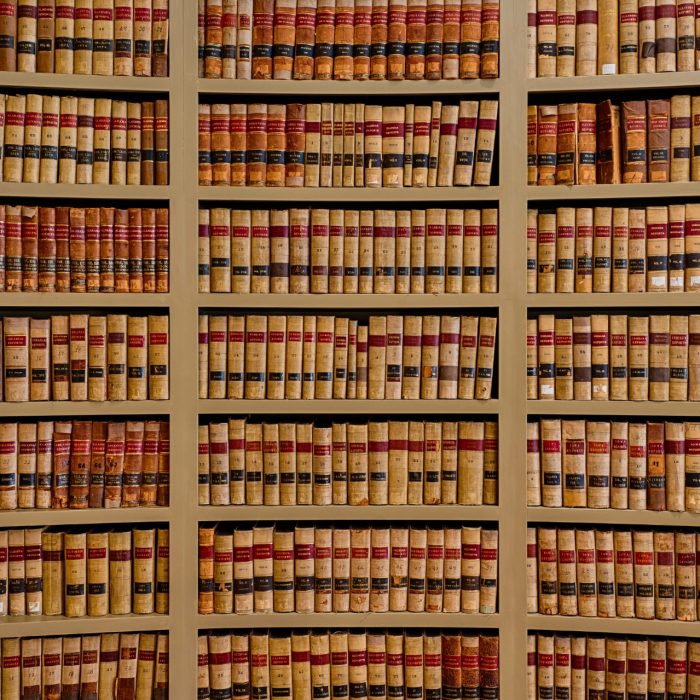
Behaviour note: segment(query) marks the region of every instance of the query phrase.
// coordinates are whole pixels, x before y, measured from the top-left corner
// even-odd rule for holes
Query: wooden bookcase
[[[530,202],[614,201],[617,197],[642,203],[650,197],[681,201],[700,196],[700,183],[621,185],[540,188],[526,186],[526,107],[530,92],[557,101],[557,93],[585,93],[697,87],[698,73],[526,79],[527,2],[503,0],[501,10],[501,78],[487,81],[324,82],[209,80],[197,79],[197,3],[192,0],[170,0],[170,78],[136,78],[0,73],[0,90],[44,90],[92,92],[157,93],[170,99],[170,186],[116,186],[0,184],[2,200],[29,199],[54,203],[66,199],[111,201],[115,206],[146,199],[170,206],[170,294],[0,294],[2,309],[167,308],[170,314],[171,384],[169,401],[0,404],[2,419],[49,416],[169,415],[171,423],[171,506],[158,509],[0,512],[0,526],[145,522],[170,523],[170,614],[165,616],[127,616],[96,618],[2,618],[0,637],[163,629],[170,632],[170,698],[196,698],[197,631],[217,628],[448,627],[496,629],[500,635],[501,698],[512,700],[525,696],[527,630],[546,630],[700,637],[700,627],[681,622],[552,617],[525,614],[526,525],[528,521],[640,525],[699,525],[700,517],[685,513],[527,508],[525,458],[527,415],[683,416],[697,412],[692,405],[681,403],[526,401],[526,320],[528,309],[658,307],[690,307],[699,303],[696,294],[526,294],[526,211]],[[430,613],[197,615],[197,526],[199,521],[306,521],[335,518],[497,522],[500,531],[499,612],[491,616]],[[197,505],[197,424],[199,415],[325,415],[496,415],[499,422],[499,506],[264,507]],[[408,310],[497,308],[498,312],[497,398],[490,401],[214,401],[197,399],[197,323],[199,309],[276,310]],[[262,206],[337,203],[378,205],[411,203],[420,206],[468,206],[475,203],[499,205],[499,293],[488,295],[273,295],[199,294],[197,286],[197,211],[199,201]],[[198,187],[197,106],[200,95],[272,100],[279,99],[385,98],[491,96],[499,98],[498,184],[490,187],[409,189],[277,188]]]

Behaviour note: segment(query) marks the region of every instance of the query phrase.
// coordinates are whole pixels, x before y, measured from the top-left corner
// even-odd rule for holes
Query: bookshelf
[[[170,633],[170,685],[172,698],[196,698],[198,629],[297,627],[458,627],[496,630],[500,636],[500,697],[521,698],[526,681],[527,630],[546,630],[700,637],[698,626],[679,622],[526,615],[526,527],[528,522],[560,522],[621,525],[698,526],[698,515],[606,510],[527,508],[525,458],[527,415],[687,416],[695,410],[688,403],[526,401],[526,320],[529,309],[693,307],[699,298],[694,294],[527,294],[525,269],[527,204],[648,198],[697,199],[699,183],[534,187],[526,186],[526,110],[529,94],[547,95],[687,87],[698,84],[695,73],[526,79],[527,2],[504,0],[501,7],[501,77],[495,80],[345,82],[208,80],[197,78],[197,3],[181,0],[170,0],[170,76],[164,79],[0,73],[0,89],[146,93],[167,96],[170,102],[170,184],[166,186],[41,185],[3,183],[0,188],[5,199],[25,198],[29,201],[100,200],[124,203],[148,200],[170,206],[170,294],[1,294],[0,307],[20,311],[30,308],[168,309],[171,321],[170,396],[168,401],[0,404],[0,412],[7,417],[163,415],[170,416],[171,468],[170,507],[154,509],[10,512],[0,514],[1,526],[68,525],[168,522],[170,530],[170,615],[88,618],[4,618],[0,623],[0,636],[160,629]],[[197,524],[206,521],[308,521],[316,519],[474,521],[497,522],[500,534],[498,614],[490,615],[428,613],[199,615],[197,611]],[[350,416],[405,415],[495,416],[499,422],[499,504],[495,506],[199,506],[197,500],[197,428],[199,415],[306,416],[326,413]],[[197,283],[197,210],[200,202],[257,203],[274,206],[305,204],[376,204],[468,206],[472,203],[499,203],[499,290],[496,294],[394,295],[275,295],[200,294]],[[197,122],[199,97],[263,98],[428,97],[433,95],[499,98],[498,184],[490,187],[400,189],[199,187],[198,183]],[[354,310],[467,309],[498,309],[497,398],[487,401],[260,400],[230,401],[198,400],[197,339],[199,310]]]

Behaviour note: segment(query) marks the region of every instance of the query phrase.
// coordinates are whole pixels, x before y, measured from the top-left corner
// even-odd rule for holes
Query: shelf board
[[[685,512],[680,513],[664,511],[660,512],[645,510],[598,509],[584,508],[562,508],[528,507],[526,512],[528,522],[533,522],[595,525],[599,524],[658,527],[700,527],[700,514]]]
[[[10,511],[0,511],[0,521],[3,527],[21,527],[67,525],[94,525],[97,521],[101,524],[118,523],[156,523],[169,521],[172,516],[170,508],[166,507],[152,507],[146,508],[124,508],[106,509],[102,508],[76,509],[21,509]]]
[[[452,415],[469,414],[493,414],[499,411],[499,403],[495,399],[483,401],[471,400],[352,400],[339,399],[299,400],[254,400],[200,399],[197,404],[199,413],[208,414],[292,414],[321,416],[325,414],[351,414],[355,415],[378,414],[448,414]]]
[[[529,630],[538,631],[553,631],[593,633],[597,635],[618,634],[673,636],[696,638],[700,632],[696,623],[673,620],[644,620],[631,618],[610,618],[530,614],[526,616],[526,625]]]
[[[171,186],[152,185],[123,185],[79,184],[14,183],[2,182],[3,197],[40,197],[50,199],[80,199],[84,198],[114,200],[161,200],[168,199],[171,194]]]
[[[0,301],[0,308],[18,307],[27,308],[49,308],[68,309],[82,307],[102,307],[127,308],[132,307],[145,308],[156,307],[160,308],[169,307],[172,302],[171,295],[167,293],[68,293],[46,292],[5,292]]]
[[[271,294],[202,293],[197,296],[198,305],[203,308],[242,309],[254,308],[287,309],[341,309],[346,310],[369,309],[425,309],[452,308],[462,310],[472,308],[497,308],[499,303],[499,294],[308,294],[289,294],[285,293]]]
[[[88,401],[40,401],[18,402],[0,402],[0,411],[5,417],[60,416],[99,416],[122,415],[160,415],[169,413],[171,409],[171,400],[165,400],[159,401],[153,400],[143,401],[106,401],[102,402]]]
[[[337,187],[320,188],[312,187],[266,187],[198,186],[198,197],[200,201],[210,200],[236,202],[264,202],[269,205],[272,201],[277,205],[283,202],[295,203],[300,202],[305,204],[342,201],[347,204],[364,204],[420,201],[429,202],[496,201],[500,195],[499,186],[479,187],[437,187],[415,188],[383,188]]]
[[[614,185],[605,184],[568,186],[564,185],[546,186],[527,186],[527,197],[528,201],[549,200],[563,201],[570,200],[588,200],[620,198],[646,198],[681,197],[688,198],[697,197],[700,192],[700,182],[670,182],[663,183],[618,184]]]
[[[428,96],[453,94],[461,96],[484,93],[488,94],[499,93],[499,80],[377,80],[355,81],[321,80],[247,80],[225,79],[197,79],[197,87],[199,94],[263,95],[286,96],[315,95],[346,98],[357,96]]]
[[[81,91],[86,90],[112,92],[169,92],[172,84],[170,77],[102,76],[92,75],[16,72],[0,71],[0,86],[21,88],[30,91],[34,89],[76,90]]]
[[[531,293],[527,295],[526,301],[528,308],[566,308],[570,307],[597,308],[627,307],[632,308],[681,307],[697,306],[700,302],[700,292],[669,292],[667,293]]]
[[[29,616],[3,617],[0,623],[0,637],[82,634],[96,634],[114,632],[168,631],[170,625],[170,615],[139,615],[129,614],[127,615],[109,615],[97,617],[89,617],[69,618],[61,616]]]
[[[459,613],[422,613],[400,612],[373,613],[258,613],[246,615],[227,614],[197,615],[198,629],[216,629],[281,628],[359,628],[372,627],[411,628],[420,627],[496,629],[500,627],[501,623],[499,614],[484,615]]]
[[[527,79],[527,92],[532,93],[582,92],[603,91],[639,91],[652,89],[679,88],[686,90],[697,80],[697,72],[668,72],[666,73],[629,74],[542,78]]]
[[[664,415],[669,417],[680,416],[691,416],[696,415],[700,404],[695,402],[671,401],[666,402],[650,401],[599,401],[527,400],[527,413],[534,415],[576,415],[649,416]]]
[[[455,522],[468,521],[496,521],[499,516],[498,506],[422,505],[399,505],[365,506],[338,505],[316,506],[299,505],[293,506],[262,506],[228,505],[226,506],[198,506],[197,511],[198,519],[202,521],[221,519],[240,522],[245,521],[266,520],[278,522],[287,520],[306,521],[337,519],[360,521],[379,521],[392,519],[399,520],[434,520]]]

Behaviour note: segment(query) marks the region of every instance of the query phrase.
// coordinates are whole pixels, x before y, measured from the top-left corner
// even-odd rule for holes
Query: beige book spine
[[[246,352],[245,335],[245,327],[246,319],[242,316],[228,316],[228,323],[226,378],[227,388],[227,398],[240,399],[244,397],[245,371],[245,356]]]
[[[673,315],[670,320],[669,367],[669,399],[673,401],[686,401],[688,396],[688,353],[689,321],[688,316],[679,316]]]
[[[331,446],[332,464],[332,504],[347,505],[347,484],[348,480],[347,457],[347,424],[343,423],[333,423],[332,428],[332,442]]]
[[[110,614],[126,614],[132,611],[132,589],[134,582],[132,566],[132,531],[114,531],[109,533],[109,590]]]
[[[628,331],[629,395],[629,399],[634,401],[647,400],[649,389],[649,317],[643,316],[630,316],[628,320]]]
[[[297,481],[296,474],[296,427],[294,423],[279,423],[279,477],[280,505],[296,505],[297,500],[296,495]]]
[[[273,526],[256,526],[253,529],[252,551],[253,555],[254,611],[264,613],[273,613],[273,538],[274,530]]]
[[[294,532],[289,529],[283,529],[275,528],[273,535],[273,608],[276,613],[294,612]]]
[[[427,186],[432,187],[436,186],[439,160],[440,127],[440,116],[442,107],[442,103],[438,101],[433,101],[431,109],[430,134],[429,139],[428,164]]]
[[[661,620],[676,619],[676,585],[674,563],[674,533],[655,531],[653,535],[654,561],[654,618]]]
[[[335,316],[317,316],[316,345],[316,366],[315,399],[330,399],[333,391],[335,328]]]
[[[367,325],[358,325],[357,340],[357,366],[356,399],[367,399],[368,371],[368,338],[369,330]]]
[[[537,398],[547,400],[555,399],[555,353],[554,349],[555,335],[555,316],[550,314],[540,314],[536,321],[537,327],[536,341],[537,359],[536,365],[537,369],[536,374],[538,386],[538,393]]]
[[[247,423],[245,427],[245,470],[246,496],[245,501],[247,505],[263,505],[264,501],[263,467],[262,448],[262,428],[261,424],[255,423]]]
[[[287,316],[287,338],[285,358],[285,399],[301,399],[302,387],[303,338],[304,316],[295,315],[293,316]]]
[[[225,280],[226,267],[222,267],[220,272],[216,277],[220,279],[221,286],[220,291],[230,291],[240,293],[246,293],[251,291],[251,211],[232,209],[230,213],[230,250],[227,251],[227,247],[225,235],[215,242],[222,247],[221,256],[225,260],[225,254],[229,251],[231,270],[231,277],[230,288]],[[214,270],[212,266],[212,285],[214,285]],[[212,235],[212,247],[214,244],[214,236]],[[222,222],[225,232],[226,223]],[[215,210],[212,210],[211,214],[213,218]],[[212,250],[212,259],[216,257]],[[218,290],[212,286],[213,292]]]
[[[632,533],[628,531],[617,531],[613,533],[614,557],[614,570],[616,605],[616,613],[618,617],[630,618],[634,617],[634,584]]]
[[[571,400],[573,396],[573,347],[572,343],[573,331],[572,319],[557,317],[554,323],[554,397],[558,400]]]
[[[591,292],[593,288],[593,208],[579,207],[576,211],[575,216],[576,238],[576,248],[575,259],[576,269],[575,292]]]
[[[441,499],[442,453],[442,422],[426,422],[424,432],[425,439],[424,444],[424,483],[423,502],[428,505],[439,504]]]
[[[426,563],[427,545],[427,530],[423,527],[411,527],[409,531],[408,584],[408,591],[407,608],[409,612],[423,612],[425,608]]]
[[[475,399],[490,399],[492,396],[492,386],[494,374],[494,366],[497,318],[493,317],[482,316],[479,320],[479,333],[476,372],[475,395]]]
[[[369,612],[389,612],[390,545],[390,528],[378,526],[371,529],[370,544],[369,585]]]
[[[585,420],[562,420],[563,443],[562,447],[563,495],[563,507],[583,507],[587,506],[586,485],[586,461]]]
[[[371,316],[369,320],[368,345],[368,399],[384,399],[386,394],[386,385],[385,381],[387,348],[387,316]]]
[[[68,617],[81,617],[87,615],[87,598],[86,583],[87,579],[86,562],[86,533],[70,533],[66,532],[64,536],[65,573],[64,578],[64,614]]]
[[[358,262],[359,266],[358,271],[359,276],[358,287],[360,293],[372,293],[374,288],[374,212],[370,210],[361,210],[359,216],[359,221]]]
[[[575,530],[567,528],[559,528],[556,533],[557,559],[557,572],[558,614],[568,616],[575,616],[577,612],[576,579],[576,567]]]
[[[604,3],[598,10],[597,25],[598,29],[597,50],[597,75],[613,75],[619,73],[619,32],[618,9],[618,0]]]
[[[633,510],[646,510],[647,504],[647,450],[646,423],[631,423],[629,427],[628,435],[629,453],[629,461],[628,465],[629,479],[628,507]]]
[[[389,451],[389,426],[388,422],[369,421],[368,426],[368,435],[367,450],[368,454],[369,504],[374,505],[386,505],[388,501],[389,488],[388,483]]]
[[[629,473],[629,457],[628,426],[627,422],[616,421],[611,423],[610,462],[610,486],[611,490],[610,507],[617,509],[628,509]]]
[[[481,263],[482,253],[482,238],[481,211],[474,209],[468,209],[463,211],[461,231],[462,235],[462,250],[461,271],[463,275],[460,291],[467,293],[477,293],[481,291],[482,275]],[[451,276],[448,276],[448,284],[452,286]],[[448,234],[452,231],[448,226]],[[451,241],[448,237],[448,246]],[[456,210],[447,210],[451,212]]]
[[[344,213],[342,210],[334,209],[330,211],[329,224],[329,249],[328,272],[328,292],[335,294],[343,292],[343,287],[344,223]]]
[[[374,293],[381,294],[394,293],[396,284],[396,212],[392,210],[375,210],[374,215],[374,223],[373,234],[374,240],[373,261]]]
[[[461,612],[475,614],[479,609],[480,567],[481,528],[462,526],[461,531]]]
[[[610,444],[611,426],[609,422],[603,422],[587,421],[586,428],[587,474],[587,504],[589,508],[610,508]]]
[[[42,535],[42,576],[43,598],[43,615],[59,615],[63,613],[64,591],[64,574],[65,570],[64,563],[64,533],[58,532],[44,531]],[[5,548],[7,545],[7,535],[4,534]],[[2,537],[0,537],[0,549],[2,546]]]
[[[350,528],[341,528],[335,527],[332,533],[332,612],[348,612],[350,608],[351,544]]]
[[[287,320],[286,316],[270,315],[268,319],[267,348],[267,382],[266,397],[272,399],[283,399],[285,392],[285,378],[286,324]]]
[[[424,476],[424,468],[425,456],[424,452],[425,434],[425,423],[421,421],[409,421],[409,428],[408,457],[408,470],[407,503],[412,505],[423,504]]]
[[[539,591],[539,614],[554,615],[559,614],[558,603],[557,553],[557,530],[552,528],[539,528],[537,533],[538,541],[538,569]]]
[[[422,318],[418,316],[404,316],[402,365],[401,398],[406,399],[415,399],[420,397],[421,371],[421,360]]]
[[[540,419],[542,490],[542,504],[546,507],[562,507],[562,422],[558,419]]]
[[[498,289],[498,249],[499,241],[498,218],[498,209],[494,208],[487,208],[482,210],[481,219],[481,235],[482,239],[481,264],[481,293],[495,293]]]
[[[479,610],[480,614],[496,614],[497,606],[498,558],[498,529],[482,529],[481,539],[480,594]]]
[[[556,214],[552,211],[539,211],[537,218],[537,292],[550,293],[555,290],[556,270]]]
[[[676,618],[685,621],[697,621],[697,616],[696,602],[697,598],[697,577],[695,533],[679,532],[674,533],[676,596]]]
[[[388,503],[394,505],[406,504],[408,495],[408,455],[409,425],[408,421],[390,421],[388,429]]]
[[[539,422],[535,421],[528,421],[527,426],[527,459],[526,463],[527,485],[527,502],[528,506],[538,506],[542,505],[541,491],[541,468],[540,453]]]
[[[391,526],[390,533],[389,593],[389,609],[393,612],[407,611],[408,590],[409,534],[409,527],[399,527]]]
[[[303,316],[302,346],[302,399],[311,399],[315,398],[316,373],[316,338],[317,316]]]
[[[444,421],[442,427],[442,446],[443,460],[441,476],[441,504],[456,504],[457,500],[458,451],[458,423],[455,421]]]
[[[348,505],[365,505],[369,504],[368,481],[368,426],[364,424],[359,425],[347,424],[348,463]]]
[[[246,317],[245,340],[245,363],[244,386],[246,399],[259,399],[266,398],[267,368],[266,362],[267,358],[267,342],[268,320],[267,316],[250,315]]]
[[[620,36],[620,73],[624,74],[639,73],[639,25],[638,0],[620,0],[619,28]]]
[[[109,614],[109,554],[108,533],[89,532],[86,539],[87,555],[87,608],[89,616],[100,616]]]
[[[129,316],[125,319],[126,350],[125,354],[126,392],[125,398],[132,400],[144,400],[148,398],[148,377],[147,373],[148,363],[148,316]],[[71,317],[71,334],[73,330],[73,317]],[[71,347],[71,365],[73,361],[73,353]],[[111,400],[116,398],[109,391]],[[111,366],[109,360],[109,346],[108,349],[108,362]]]
[[[561,293],[570,293],[574,291],[575,226],[575,209],[570,207],[561,207],[556,210],[556,292]]]
[[[557,0],[539,0],[536,5],[537,12],[536,17],[537,65],[537,77],[556,77],[558,68],[557,51]]]
[[[595,617],[597,613],[596,565],[595,535],[593,530],[584,530],[576,529],[576,551],[578,598],[578,615],[588,617]]]
[[[481,505],[484,501],[484,450],[485,428],[484,422],[460,422],[458,428],[458,454],[457,485],[458,489],[457,502],[461,505]]]
[[[349,589],[350,593],[349,610],[357,613],[368,612],[370,608],[370,588],[371,574],[370,569],[371,551],[371,527],[350,527],[350,574]]]
[[[592,396],[592,325],[590,316],[574,316],[573,321],[573,361],[574,383],[574,400],[591,400]]]
[[[612,213],[611,271],[612,277],[611,291],[615,293],[627,292],[629,288],[628,278],[629,270],[629,208],[613,208]]]
[[[591,388],[593,400],[608,400],[609,396],[609,316],[604,314],[592,314],[591,319]]]
[[[155,592],[155,560],[156,550],[155,529],[145,529],[135,528],[132,535],[133,539],[133,600],[132,611],[137,614],[149,614],[154,612]]]
[[[651,315],[649,321],[649,400],[656,401],[669,401],[669,390],[670,370],[669,366],[670,356],[670,315]]]

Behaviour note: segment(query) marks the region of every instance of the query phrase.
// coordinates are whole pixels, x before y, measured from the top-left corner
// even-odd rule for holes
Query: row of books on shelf
[[[0,359],[5,401],[19,402],[32,401],[82,401],[163,400],[169,397],[169,320],[167,315],[130,316],[123,314],[100,316],[88,314],[53,315],[48,318],[6,316],[2,318],[3,355]]]
[[[488,316],[371,316],[360,321],[346,317],[301,315],[296,316],[262,315],[235,316],[199,315],[199,398],[274,399],[332,399],[487,399],[491,399],[497,318]]]
[[[700,644],[692,639],[680,639],[652,637],[619,637],[599,635],[583,636],[562,634],[541,633],[527,635],[527,700],[542,698],[566,697],[576,700],[587,698],[621,697],[636,698],[694,698],[700,694]]]
[[[232,418],[225,422],[199,425],[199,505],[381,505],[424,504],[495,505],[498,501],[498,424],[494,421],[371,421],[357,424],[341,422],[255,423],[242,418]]]
[[[88,2],[69,0],[15,0],[8,3],[0,21],[0,70],[7,71],[114,76],[166,76],[168,72],[169,0],[96,0]]]
[[[329,698],[340,689],[356,700],[387,697],[398,698],[480,698],[491,700],[499,699],[499,638],[497,634],[475,630],[454,631],[416,630],[369,630],[296,631],[292,632],[258,630],[248,633],[238,631],[201,633],[198,639],[198,698],[235,697],[270,697]]]
[[[546,527],[528,528],[528,612],[541,614],[609,618],[615,617],[666,620],[696,621],[698,617],[696,554],[700,545],[700,540],[694,531],[659,531],[599,530]]]
[[[484,2],[440,0],[420,0],[409,3],[404,0],[342,0],[330,2],[326,0],[279,0],[269,3],[252,0],[200,0],[199,5],[199,76],[207,78],[326,80],[400,80],[497,78],[499,72],[500,2],[495,0]]]
[[[573,420],[543,418],[527,423],[527,501],[529,506],[576,508],[580,507],[700,513],[700,422],[645,422]]]
[[[406,611],[410,612],[495,613],[497,608],[498,566],[498,531],[478,527],[450,526],[418,527],[403,525],[366,526],[316,525],[242,527],[220,524],[199,527],[199,614],[211,614],[346,612],[361,613]]]
[[[246,103],[199,105],[199,185],[291,187],[421,187],[491,185],[499,101],[481,100],[447,104],[437,101],[426,104],[395,104],[389,105],[342,103],[280,104]]]
[[[166,99],[127,101],[118,99],[30,94],[0,95],[0,140],[1,180],[10,183],[148,185],[167,185],[169,176],[169,105]]]
[[[351,210],[333,209],[238,210],[216,208],[199,210],[199,292],[265,293],[463,293],[496,292],[498,276],[498,210],[494,208],[476,209]]]
[[[559,77],[695,71],[700,68],[700,53],[696,49],[696,41],[700,36],[695,20],[697,3],[689,0],[585,0],[528,0],[528,77]]]
[[[167,208],[53,207],[0,204],[0,292],[85,292],[92,293],[125,292],[169,292],[169,212]]]
[[[639,207],[562,207],[555,209],[529,209],[527,225],[527,291],[548,293],[597,292],[631,293],[646,292],[679,292],[700,290],[700,203]]]
[[[62,615],[68,617],[168,613],[169,585],[169,530],[160,528],[102,531],[88,531],[32,528],[0,531],[0,616]]]
[[[531,399],[570,400],[695,401],[700,399],[700,315],[664,315],[638,316],[595,314],[588,316],[556,316],[552,314],[541,314],[536,318],[528,319],[527,337],[528,359],[527,397]]]
[[[12,698],[136,698],[147,700],[168,700],[169,659],[168,634],[143,632],[139,633],[109,633],[81,636],[4,638],[0,640],[1,684],[3,697]]]
[[[609,99],[599,103],[571,103],[555,105],[529,105],[528,110],[528,167],[527,184],[532,185],[572,185],[686,182],[700,180],[700,96],[675,95],[671,98],[628,101],[615,104]]]
[[[170,455],[169,450],[170,423],[166,420],[99,421],[57,420],[16,423],[0,423],[0,510],[31,509],[69,509],[167,506],[169,502]]]

